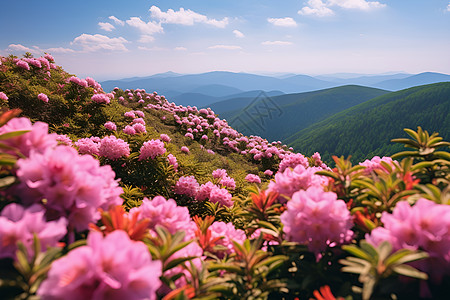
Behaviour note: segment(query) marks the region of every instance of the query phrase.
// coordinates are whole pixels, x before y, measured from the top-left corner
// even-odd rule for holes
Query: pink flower
[[[338,200],[336,194],[331,192],[325,192],[319,187],[312,186],[305,191],[302,190],[294,193],[291,200],[287,202],[287,210],[281,214],[281,221],[284,226],[284,231],[288,240],[307,245],[310,251],[314,252],[319,260],[321,252],[325,251],[327,247],[333,247],[349,241],[354,233],[350,230],[353,224],[350,214],[343,200]]]
[[[219,237],[223,237],[223,239],[220,239],[217,244],[223,245],[228,249],[227,253],[234,253],[233,241],[237,242],[237,243],[241,244],[245,241],[246,237],[245,232],[239,229],[236,229],[232,223],[226,223],[217,221],[212,224],[209,228],[211,231],[211,238],[213,239]]]
[[[124,133],[129,135],[133,135],[136,134],[136,131],[134,127],[132,126],[127,125],[123,130]]]
[[[433,281],[440,282],[443,275],[450,275],[450,205],[438,204],[434,202],[423,198],[418,200],[413,207],[406,201],[402,201],[398,202],[392,213],[383,212],[381,217],[384,227],[378,227],[373,230],[370,235],[366,234],[366,239],[375,246],[379,245],[382,241],[390,241],[395,251],[404,248],[416,250],[420,249],[429,253],[429,258],[418,263],[419,268],[431,275]]]
[[[186,137],[193,139],[194,139],[194,138],[193,134],[188,132],[188,133],[185,134],[185,138]]]
[[[148,228],[154,232],[157,225],[159,226],[165,227],[172,235],[178,231],[189,231],[189,235],[194,235],[194,225],[189,214],[189,210],[185,207],[177,206],[176,202],[172,199],[167,200],[161,196],[155,196],[152,201],[145,197],[140,207],[131,208],[130,213],[139,213],[138,219],[140,220],[146,218],[150,221]]]
[[[104,237],[98,232],[91,232],[88,237],[86,246],[79,247],[71,251],[65,256],[53,262],[47,279],[43,281],[38,291],[38,295],[43,299],[65,299],[69,300],[86,299],[129,299],[133,300],[142,299],[156,299],[156,291],[161,285],[160,277],[162,272],[162,266],[160,261],[152,261],[151,256],[145,244],[139,241],[130,240],[129,236],[123,231],[117,230]]]
[[[30,130],[30,131],[22,135],[1,141],[6,145],[18,149],[23,155],[28,156],[32,150],[37,152],[42,153],[48,148],[54,147],[57,145],[56,134],[48,134],[48,124],[41,122],[37,122],[33,124],[31,122],[28,118],[13,118],[5,125],[0,128],[0,134],[17,131],[26,130]],[[15,151],[11,151],[7,150],[6,153],[15,154]]]
[[[182,146],[180,150],[185,153],[188,154],[189,154],[190,151],[189,151],[188,147],[184,146]]]
[[[54,62],[54,59],[52,55],[47,53],[43,56],[49,61],[52,62]]]
[[[65,135],[58,135],[56,138],[56,139],[58,142],[58,144],[69,146],[72,146],[72,141],[69,136],[68,136],[64,134]]]
[[[91,97],[91,101],[92,100],[97,103],[104,103],[109,104],[110,102],[110,97],[109,99],[108,95],[102,93],[100,94],[95,94]]]
[[[138,116],[142,118],[144,118],[145,115],[144,112],[140,111],[141,110],[137,110],[133,112]]]
[[[116,160],[123,156],[128,157],[130,154],[130,148],[128,144],[128,143],[121,139],[116,138],[116,137],[112,135],[110,136],[106,136],[101,140],[99,148],[99,156],[102,156],[112,160]]]
[[[172,140],[171,139],[167,134],[161,134],[160,137],[161,140],[168,143]]]
[[[114,131],[118,130],[117,129],[117,127],[115,123],[110,121],[109,121],[105,123],[104,126],[107,130]]]
[[[224,206],[230,207],[233,206],[232,196],[227,189],[223,188],[220,188],[216,186],[210,190],[209,201],[213,203],[218,203]]]
[[[140,149],[140,150],[139,160],[144,160],[150,157],[150,158],[155,159],[157,156],[162,155],[166,152],[165,146],[163,142],[158,139],[156,140],[151,140],[143,143],[143,145]]]
[[[197,181],[194,176],[183,176],[181,177],[180,177],[176,184],[174,188],[174,192],[177,194],[182,195],[186,195],[190,197],[195,197],[198,191],[199,187],[199,185]]]
[[[145,125],[144,125],[140,123],[136,123],[132,125],[132,128],[135,130],[136,134],[142,133],[146,133],[146,129]]]
[[[4,92],[0,92],[0,100],[5,100],[5,101],[9,99]]]
[[[391,157],[386,157],[380,158],[379,156],[375,156],[370,160],[366,160],[363,162],[358,164],[365,167],[364,172],[365,175],[369,175],[372,173],[376,170],[384,171],[389,173],[389,171],[380,163],[384,162],[393,167],[394,165],[393,161]]]
[[[34,252],[33,247],[33,234],[36,234],[41,243],[41,251],[46,251],[47,247],[56,247],[59,240],[63,238],[67,232],[67,220],[64,218],[59,218],[58,220],[47,222],[44,216],[45,212],[42,206],[36,204],[26,209],[18,204],[13,203],[4,207],[0,216],[0,241],[2,241],[0,249],[0,258],[8,257],[12,258],[16,258],[17,242],[19,241],[23,243],[31,256]]]
[[[215,188],[217,188],[218,187],[211,182],[209,181],[206,183],[201,185],[198,192],[195,197],[197,201],[203,201],[210,197],[210,195],[211,191]]]
[[[132,122],[134,124],[139,123],[143,125],[144,125],[146,124],[144,119],[140,117],[139,118],[135,118]]]
[[[213,178],[217,178],[215,179],[221,178],[225,178],[223,177],[227,176],[227,171],[224,169],[217,169],[212,172],[212,174]]]
[[[132,118],[136,118],[136,116],[134,112],[132,111],[128,111],[130,112],[125,112],[124,115],[125,117]]]
[[[78,152],[81,154],[99,155],[100,139],[101,138],[96,137],[92,137],[90,138],[83,138],[78,140],[75,144],[78,148]]]
[[[174,167],[174,171],[177,172],[178,170],[177,171],[179,164],[178,166],[177,160],[175,156],[171,154],[170,153],[167,157],[167,159],[170,165],[172,165]]]
[[[67,82],[71,82],[81,86],[82,87],[88,87],[88,84],[86,80],[78,78],[78,77],[73,76],[71,77],[67,80]]]
[[[268,170],[265,170],[264,173],[266,176],[272,176],[273,174],[273,170],[272,172],[269,168]]]
[[[292,154],[286,155],[280,163],[279,166],[279,172],[282,172],[288,168],[294,168],[298,165],[301,165],[306,168],[310,165],[309,164],[308,159],[303,155],[299,153],[295,154]]]
[[[220,180],[220,184],[223,186],[233,190],[236,188],[235,180],[227,175]]]
[[[248,174],[245,178],[246,181],[250,183],[261,183],[261,180],[259,176],[254,174]]]
[[[111,205],[120,205],[123,201],[119,196],[123,192],[115,178],[115,174],[109,165],[100,166],[99,161],[88,155],[80,156],[75,149],[67,146],[58,146],[54,148],[48,148],[43,154],[32,151],[29,158],[17,160],[17,176],[21,182],[18,189],[19,196],[30,204],[41,202],[42,199],[46,199],[47,214],[53,217],[63,216],[68,219],[70,228],[75,228],[78,232],[87,229],[89,223],[97,221],[100,217],[97,209],[102,208],[106,210]]]
[[[38,99],[44,102],[48,103],[49,99],[47,95],[43,93],[41,93],[38,95]]]
[[[16,63],[17,66],[22,68],[26,70],[30,70],[30,67],[28,63],[22,60],[18,60]]]

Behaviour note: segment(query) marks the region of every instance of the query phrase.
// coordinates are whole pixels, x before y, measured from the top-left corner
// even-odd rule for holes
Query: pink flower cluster
[[[57,135],[56,140],[57,140],[59,145],[73,146],[71,145],[73,145],[72,141],[69,136],[68,136],[64,134],[60,135]]]
[[[117,127],[115,123],[110,121],[109,121],[105,123],[104,126],[107,130],[114,131],[118,130],[117,129]]]
[[[194,176],[183,176],[181,177],[180,177],[176,184],[174,188],[174,192],[177,194],[181,195],[185,195],[191,197],[195,197],[198,191],[199,187],[199,185],[197,181]]]
[[[254,174],[248,174],[245,178],[246,181],[250,183],[261,183],[261,180],[259,176]]]
[[[75,146],[78,147],[78,151],[80,154],[99,155],[99,150],[101,139],[98,137],[91,137],[89,138],[82,138],[75,142]]]
[[[17,192],[21,198],[29,204],[39,203],[46,198],[47,217],[53,218],[62,216],[68,219],[70,228],[75,228],[78,232],[87,229],[89,223],[97,221],[100,217],[97,209],[102,208],[106,210],[111,205],[119,205],[123,202],[119,196],[123,192],[115,178],[115,174],[109,165],[100,166],[99,161],[88,155],[80,156],[75,149],[67,146],[58,146],[54,148],[48,148],[42,153],[32,151],[29,158],[17,160],[17,176],[21,182]]]
[[[49,99],[47,95],[43,93],[41,93],[38,95],[38,99],[44,102],[48,103]]]
[[[306,168],[310,165],[309,164],[308,159],[303,155],[299,153],[295,153],[297,154],[292,154],[286,155],[280,163],[279,166],[279,172],[282,172],[288,168],[294,168],[298,165],[301,165]]]
[[[284,170],[284,172],[279,171],[275,175],[275,181],[271,181],[269,184],[268,189],[269,192],[275,192],[279,194],[278,200],[280,203],[284,203],[296,192],[300,190],[305,190],[312,186],[316,186],[320,187],[328,183],[328,178],[324,176],[316,175],[314,173],[321,169],[315,167],[305,168],[302,164],[298,164],[294,169],[288,168]]]
[[[219,237],[223,237],[217,244],[225,246],[228,250],[227,249],[227,253],[234,253],[233,241],[237,242],[237,243],[241,244],[245,241],[246,237],[245,232],[239,229],[236,229],[232,223],[226,223],[217,221],[212,224],[209,228],[211,231],[211,238],[213,239]]]
[[[331,192],[324,192],[320,187],[312,186],[305,191],[303,190],[294,193],[291,200],[287,202],[287,210],[281,214],[281,221],[284,226],[284,230],[287,240],[307,245],[309,250],[315,253],[317,258],[320,259],[320,253],[326,250],[327,247],[333,247],[350,241],[353,235],[351,228],[353,224],[351,216],[343,200],[338,200],[336,194]]]
[[[110,97],[107,94],[101,93],[97,94],[94,94],[91,98],[91,100],[95,102],[101,104],[99,103],[104,103],[109,104],[111,100],[110,101]]]
[[[366,235],[366,239],[375,246],[379,245],[383,241],[389,241],[396,251],[403,248],[416,250],[419,249],[426,251],[430,257],[423,261],[419,261],[418,264],[421,269],[431,275],[433,281],[439,282],[443,275],[450,275],[450,205],[438,204],[434,202],[423,198],[418,200],[413,207],[406,201],[399,201],[391,214],[383,211],[381,220],[385,227],[376,227],[371,233]]]
[[[123,231],[117,230],[104,237],[98,232],[91,232],[88,237],[86,246],[79,247],[71,251],[65,256],[53,262],[47,278],[41,285],[37,294],[43,299],[65,299],[69,300],[88,299],[129,299],[133,300],[156,299],[156,291],[161,285],[160,277],[162,272],[162,266],[160,261],[152,261],[151,256],[145,244],[139,241],[130,240],[129,236]]]
[[[173,166],[176,173],[178,170],[178,165],[179,167],[177,160],[175,156],[171,154],[170,153],[167,157],[167,159],[169,163],[169,164]]]
[[[46,222],[44,209],[41,205],[35,204],[26,209],[18,204],[13,203],[4,207],[0,215],[0,241],[2,241],[0,249],[0,258],[8,257],[12,258],[16,258],[17,242],[22,242],[31,256],[34,252],[33,247],[33,235],[36,234],[40,241],[42,251],[46,251],[47,247],[53,247],[57,246],[58,241],[64,237],[67,232],[67,220],[64,218],[59,218],[58,220]]]
[[[384,162],[391,166],[395,166],[391,157],[384,157],[380,158],[379,156],[375,156],[370,160],[366,160],[358,164],[365,167],[364,172],[365,175],[369,175],[375,171],[373,170],[380,170],[385,172],[389,172],[380,162]]]
[[[99,156],[105,157],[111,160],[116,160],[122,157],[128,157],[130,154],[130,148],[127,142],[112,135],[110,136],[106,136],[101,139],[99,147]]]
[[[5,100],[5,101],[9,99],[5,93],[4,92],[0,92],[0,100]]]
[[[156,226],[161,226],[167,229],[170,233],[174,234],[178,231],[185,231],[188,237],[194,237],[194,230],[196,227],[195,223],[191,220],[188,209],[185,207],[177,206],[176,202],[172,199],[167,200],[161,196],[155,196],[152,201],[145,197],[140,207],[131,208],[130,213],[139,213],[138,219],[140,220],[146,218],[150,220],[148,227],[150,230],[155,231]]]
[[[152,140],[144,142],[142,148],[141,146],[140,151],[139,160],[144,160],[148,158],[154,159],[158,156],[163,155],[166,151],[166,149],[164,143],[158,139],[154,140],[152,138]]]
[[[25,130],[29,130],[29,132],[19,136],[7,139],[2,141],[5,145],[18,149],[21,153],[27,157],[29,156],[31,151],[42,153],[47,149],[57,145],[56,134],[48,134],[48,124],[41,122],[37,122],[33,124],[31,122],[28,118],[14,118],[5,125],[0,128],[0,134],[17,131]],[[15,154],[15,151],[6,150],[6,153]]]
[[[171,138],[166,134],[161,134],[160,137],[161,140],[167,143],[170,143],[171,142]]]

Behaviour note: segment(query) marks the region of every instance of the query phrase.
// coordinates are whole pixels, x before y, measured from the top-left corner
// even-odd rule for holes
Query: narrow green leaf
[[[371,261],[374,259],[365,252],[356,246],[354,245],[343,245],[342,248],[344,251],[348,252],[353,255],[357,257],[361,258],[367,261]]]
[[[24,134],[28,132],[30,132],[30,130],[20,130],[18,131],[8,132],[0,135],[0,140],[4,140],[19,136]]]
[[[428,275],[425,273],[421,272],[414,268],[409,265],[399,265],[392,268],[392,269],[395,273],[406,276],[420,279],[425,280],[429,279],[428,278]]]

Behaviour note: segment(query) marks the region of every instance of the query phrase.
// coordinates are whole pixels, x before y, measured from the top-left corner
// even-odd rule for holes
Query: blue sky
[[[169,71],[184,73],[196,73],[217,70],[266,74],[275,73],[293,73],[314,75],[347,72],[370,74],[401,71],[411,73],[430,71],[450,74],[450,2],[446,0],[381,0],[377,1],[361,0],[253,0],[155,1],[83,0],[73,1],[51,0],[3,0],[1,4],[0,33],[0,55],[21,55],[28,50],[36,56],[48,51],[68,72],[81,76],[91,76],[99,80],[148,75]]]

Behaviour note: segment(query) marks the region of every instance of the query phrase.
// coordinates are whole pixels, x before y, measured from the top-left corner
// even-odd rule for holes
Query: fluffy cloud
[[[244,38],[245,36],[243,33],[238,30],[233,30],[233,35],[234,33],[235,37],[240,38]]]
[[[221,20],[211,19],[204,15],[195,12],[189,9],[180,8],[177,12],[172,9],[169,9],[165,12],[161,11],[161,9],[156,6],[152,6],[149,10],[152,18],[158,19],[160,22],[170,24],[190,25],[194,25],[194,23],[203,23],[211,25],[216,27],[223,28],[228,25],[228,18],[225,17]]]
[[[98,34],[93,35],[87,34],[82,34],[74,39],[70,44],[81,46],[83,51],[92,52],[100,50],[119,51],[128,51],[124,44],[129,42],[122,37],[116,38],[110,38],[106,36]]]
[[[155,33],[158,33],[163,32],[163,28],[162,28],[161,24],[154,22],[150,21],[147,23],[143,21],[138,17],[131,17],[130,19],[126,21],[126,22],[129,26],[134,27],[140,30],[143,34],[147,35],[151,35]]]
[[[20,44],[10,44],[7,49],[8,50],[18,52],[27,52],[34,53],[43,52],[36,46],[35,46],[32,48],[27,47]]]
[[[104,30],[109,32],[113,30],[114,29],[115,29],[114,25],[111,25],[113,24],[103,22],[99,22],[98,24],[102,30]]]
[[[334,11],[329,7],[338,7],[346,9],[350,9],[363,10],[368,11],[374,9],[383,8],[387,5],[377,1],[355,0],[329,0],[325,3],[321,0],[308,0],[308,6],[303,7],[302,9],[298,11],[298,14],[305,15],[312,15],[322,17],[334,15]]]
[[[269,18],[266,20],[270,23],[271,23],[276,26],[287,27],[296,27],[297,25],[297,23],[293,19],[289,17],[284,17],[286,18]]]
[[[241,50],[242,48],[242,47],[234,45],[216,45],[208,47],[208,49],[216,49],[233,50]]]
[[[449,3],[446,9],[449,13],[450,11],[450,3]]]
[[[327,7],[327,5],[320,0],[309,0],[308,2],[308,6],[303,7],[302,9],[298,11],[298,14],[303,15],[311,15],[321,17],[329,16],[334,15],[334,13],[331,9]]]
[[[377,1],[354,0],[353,0],[330,0],[328,1],[329,5],[335,5],[343,8],[350,9],[369,10],[371,9],[382,8],[386,6],[386,4],[383,4]]]
[[[187,48],[183,47],[175,47],[174,50],[179,51],[187,51]]]
[[[121,20],[114,16],[110,16],[109,19],[114,21],[117,25],[124,26],[125,24],[125,22]]]
[[[143,43],[149,43],[154,41],[156,39],[153,36],[149,35],[142,35],[140,39],[139,38],[138,42]]]
[[[292,42],[284,41],[267,41],[260,43],[263,45],[278,45],[283,46],[288,45],[292,45]]]
[[[68,48],[59,47],[55,48],[48,48],[46,51],[50,53],[75,53],[76,51],[72,49]]]

